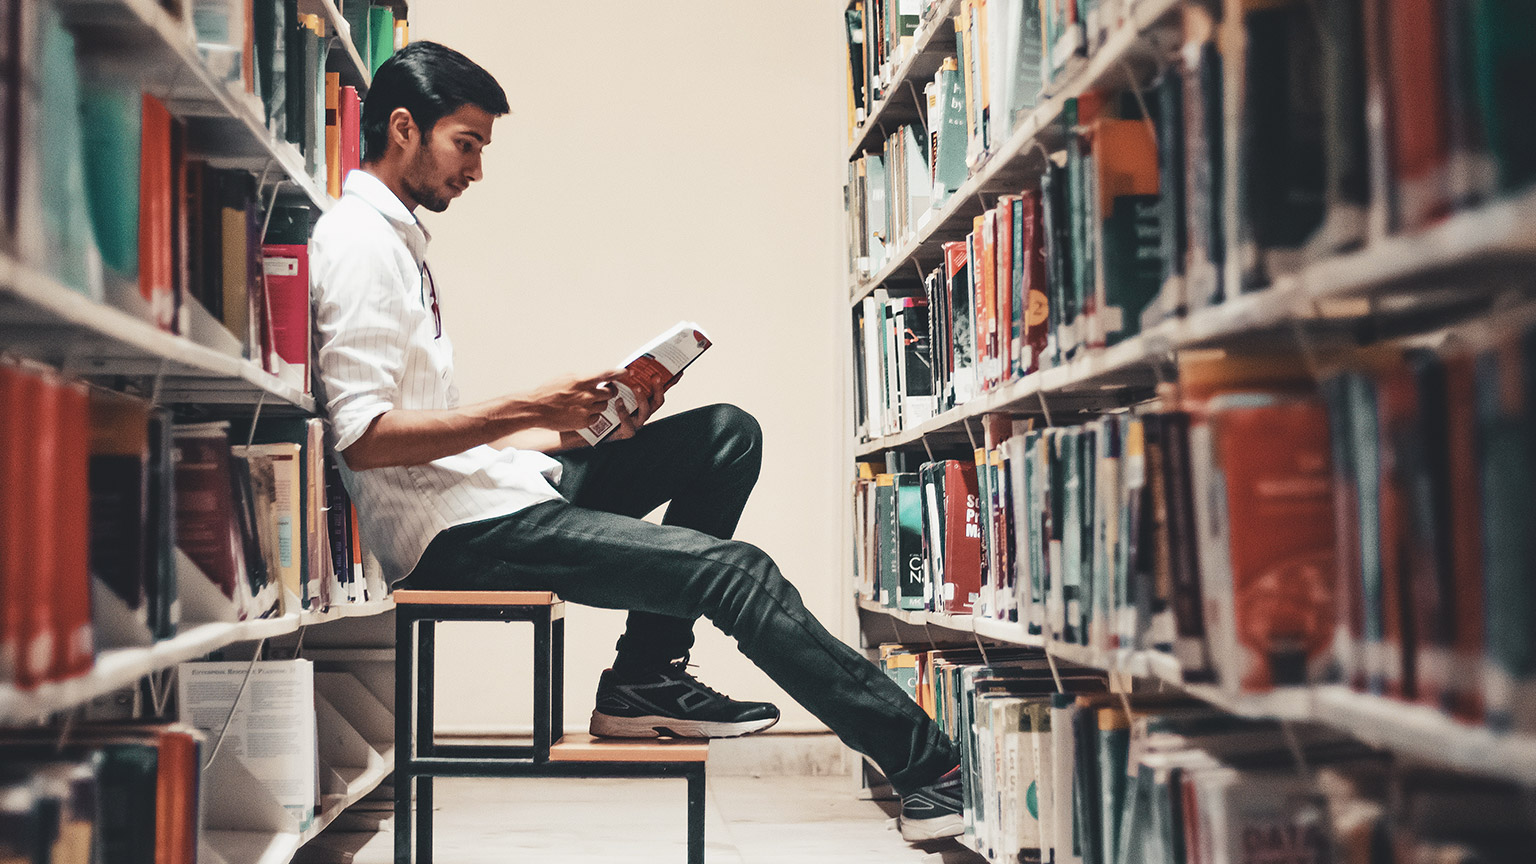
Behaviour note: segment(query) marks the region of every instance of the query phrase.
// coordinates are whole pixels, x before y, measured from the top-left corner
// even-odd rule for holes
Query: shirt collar
[[[348,173],[343,189],[343,195],[354,195],[372,207],[392,223],[419,262],[425,257],[426,245],[431,236],[426,228],[392,191],[378,178],[365,170],[358,169]]]

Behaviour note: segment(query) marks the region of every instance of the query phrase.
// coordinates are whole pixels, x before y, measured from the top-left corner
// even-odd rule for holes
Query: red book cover
[[[944,261],[944,278],[941,293],[945,308],[943,318],[950,325],[945,327],[940,339],[934,341],[935,350],[942,349],[941,358],[945,371],[944,380],[953,384],[955,368],[955,359],[953,291],[953,284],[956,277],[967,265],[967,244],[961,240],[943,243]]]
[[[141,135],[138,258],[140,295],[150,304],[155,324],[165,330],[173,331],[175,322],[173,241],[172,118],[166,108],[151,95],[144,93],[141,104]]]
[[[1014,231],[1014,209],[1020,200],[1015,196],[1004,196],[999,199],[997,208],[995,245],[996,249],[996,343],[999,361],[997,375],[999,381],[1010,380],[1017,364],[1014,358],[1013,319]]]
[[[196,864],[199,826],[199,781],[200,749],[198,741],[190,731],[168,727],[159,734],[157,744],[158,750],[155,817],[155,861],[159,864]]]
[[[298,244],[263,244],[262,249],[264,282],[271,327],[273,352],[288,364],[299,368],[305,391],[309,391],[308,367],[311,327],[310,318],[308,255],[307,246]]]
[[[1025,191],[1016,206],[1022,208],[1021,238],[1019,244],[1025,257],[1022,282],[1015,290],[1025,292],[1023,300],[1024,320],[1022,325],[1023,345],[1020,350],[1020,374],[1032,373],[1041,369],[1041,359],[1046,349],[1049,329],[1049,298],[1046,273],[1046,257],[1040,195],[1035,191]]]
[[[1445,24],[1442,0],[1394,0],[1389,11],[1381,17],[1387,45],[1387,91],[1392,107],[1389,119],[1392,171],[1396,197],[1394,228],[1411,229],[1446,213],[1449,207],[1448,171],[1449,161],[1449,122],[1446,97]]]
[[[339,112],[341,131],[341,148],[342,181],[344,184],[347,172],[359,168],[361,151],[360,126],[361,100],[355,87],[346,86],[341,88],[339,103]]]
[[[39,431],[33,409],[39,397],[41,382],[36,376],[17,365],[0,360],[0,404],[6,407],[0,411],[0,681],[21,683],[20,662],[24,646],[24,634],[30,629],[33,579],[29,578],[34,543],[37,539],[34,496],[36,479],[32,441]]]
[[[60,528],[57,524],[60,464],[60,415],[63,403],[61,382],[50,373],[25,369],[16,377],[18,400],[6,404],[6,412],[20,415],[22,439],[14,454],[21,470],[20,497],[16,503],[16,556],[11,573],[13,598],[21,606],[14,677],[19,686],[29,689],[46,680],[57,670],[56,641],[54,634],[54,592],[49,590],[56,572]]]
[[[945,584],[942,588],[943,613],[969,615],[980,597],[982,554],[979,493],[976,466],[956,460],[947,460],[944,469],[945,515],[944,568]]]
[[[90,420],[89,397],[83,384],[59,381],[53,389],[58,403],[57,450],[58,463],[53,498],[54,509],[50,516],[54,571],[48,581],[52,611],[53,665],[48,678],[55,680],[77,676],[90,670],[94,661],[94,638],[92,628],[89,533],[90,515],[89,465],[90,457]]]
[[[1296,684],[1311,680],[1308,670],[1327,661],[1334,626],[1333,591],[1335,545],[1331,474],[1331,449],[1326,412],[1319,399],[1279,399],[1264,405],[1241,404],[1224,407],[1214,401],[1209,415],[1216,452],[1225,477],[1233,600],[1241,686],[1247,692],[1264,691],[1277,684]]]
[[[1475,364],[1471,354],[1458,353],[1445,357],[1449,460],[1452,564],[1454,590],[1448,598],[1453,653],[1450,704],[1453,714],[1470,721],[1481,721],[1485,711],[1480,683],[1485,650],[1482,532],[1483,522],[1479,479],[1474,378]]]
[[[242,562],[243,552],[236,524],[231,476],[229,440],[222,423],[179,426],[175,429],[175,517],[177,545],[228,598],[235,599],[237,587],[244,581]]]

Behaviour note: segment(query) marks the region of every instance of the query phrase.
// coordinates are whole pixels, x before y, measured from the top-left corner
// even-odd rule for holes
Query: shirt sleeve
[[[384,243],[371,244],[349,232],[352,236],[323,238],[318,232],[311,245],[312,296],[314,304],[317,365],[338,452],[345,450],[365,433],[375,418],[397,406],[406,357],[410,330],[407,320],[407,291],[392,251]]]

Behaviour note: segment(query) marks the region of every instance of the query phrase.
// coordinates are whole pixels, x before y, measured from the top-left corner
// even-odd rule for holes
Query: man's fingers
[[[621,368],[607,370],[597,374],[578,379],[576,385],[583,388],[601,387],[625,374],[626,370]]]

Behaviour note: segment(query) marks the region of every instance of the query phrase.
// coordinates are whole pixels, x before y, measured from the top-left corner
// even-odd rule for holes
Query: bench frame
[[[413,864],[432,863],[433,777],[456,777],[681,778],[687,781],[687,864],[704,864],[705,762],[699,758],[668,760],[653,751],[641,759],[609,758],[593,760],[572,759],[560,753],[552,762],[551,751],[563,735],[564,602],[550,592],[396,591],[395,839],[395,864]],[[435,661],[435,624],[441,621],[529,622],[533,625],[534,740],[532,745],[457,745],[436,743],[434,731]],[[413,792],[415,824],[413,839]]]

